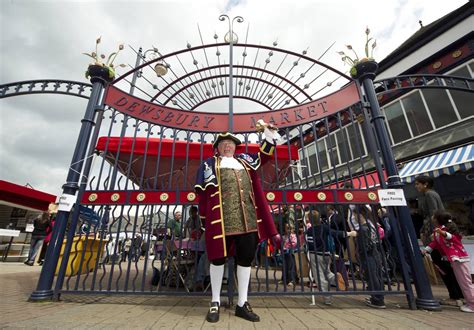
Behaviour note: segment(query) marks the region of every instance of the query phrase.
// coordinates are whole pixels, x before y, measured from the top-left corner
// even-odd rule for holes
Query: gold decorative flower
[[[187,200],[191,202],[193,202],[196,198],[196,194],[193,192],[191,192],[187,194]]]
[[[169,198],[169,194],[167,193],[162,193],[160,196],[160,200],[163,202],[167,201]]]
[[[373,192],[369,192],[368,194],[368,198],[373,201],[375,201],[377,199],[377,195]]]
[[[270,201],[274,201],[276,196],[275,195],[273,192],[268,192],[266,195],[267,200]]]
[[[353,200],[354,197],[352,193],[348,192],[347,191],[344,195],[345,199],[349,201]]]
[[[88,200],[91,202],[93,202],[97,200],[98,199],[98,195],[95,193],[93,193],[89,195]]]
[[[144,201],[146,197],[145,193],[139,193],[136,198],[136,200],[140,202]]]
[[[298,192],[297,192],[295,193],[294,194],[294,198],[296,201],[300,201],[304,198],[303,197],[302,193]]]
[[[322,192],[320,192],[317,194],[317,198],[321,201],[325,201],[327,198],[326,194]]]

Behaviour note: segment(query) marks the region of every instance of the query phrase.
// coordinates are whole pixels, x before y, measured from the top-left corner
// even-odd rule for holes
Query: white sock
[[[238,265],[237,268],[238,290],[238,307],[242,307],[247,300],[249,282],[250,278],[251,271],[251,267],[245,267]]]
[[[223,277],[224,271],[224,265],[215,265],[211,263],[210,266],[210,276],[211,282],[212,298],[212,302],[218,302],[220,307],[220,296]]]

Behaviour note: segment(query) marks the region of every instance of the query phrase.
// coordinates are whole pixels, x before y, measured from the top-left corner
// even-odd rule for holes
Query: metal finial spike
[[[218,39],[218,35],[215,33],[213,37],[216,41]]]
[[[276,40],[273,42],[273,46],[275,46],[275,48],[278,44],[278,40]]]
[[[189,50],[191,48],[191,44],[188,42],[186,46]]]

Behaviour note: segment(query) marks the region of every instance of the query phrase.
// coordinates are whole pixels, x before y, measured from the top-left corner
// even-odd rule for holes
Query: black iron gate
[[[221,50],[229,44],[215,44],[195,47],[147,60],[145,51],[138,50],[136,68],[112,82],[100,72],[92,75],[92,91],[62,198],[75,198],[75,208],[60,210],[37,289],[31,296],[31,300],[43,300],[62,293],[117,293],[199,295],[206,294],[209,288],[206,272],[208,268],[201,223],[192,218],[197,199],[193,189],[197,169],[202,160],[213,154],[212,144],[218,132],[233,128],[244,143],[239,152],[256,153],[263,136],[255,131],[256,121],[261,118],[279,127],[282,138],[275,150],[272,161],[260,169],[260,178],[278,230],[284,238],[281,246],[276,247],[265,241],[260,242],[255,255],[250,295],[298,295],[405,294],[411,307],[416,306],[410,282],[413,277],[417,294],[416,305],[434,310],[438,306],[432,297],[417,247],[413,229],[406,206],[382,209],[378,202],[378,189],[401,187],[372,82],[377,67],[375,62],[361,63],[355,80],[320,62],[303,55],[277,48],[245,44],[232,46],[242,52],[242,61],[233,67],[220,63]],[[386,94],[409,88],[437,87],[463,89],[464,78],[425,76],[394,78],[378,83],[381,93]],[[263,107],[261,112],[195,112],[196,108],[219,98],[250,99]],[[2,85],[2,97],[39,92],[35,89],[39,82]],[[61,93],[83,96],[85,85],[74,82],[60,82],[68,85]],[[231,300],[234,291],[233,260],[229,258],[226,291]],[[146,70],[160,71],[161,87],[146,78]],[[195,70],[186,70],[180,59],[182,55],[191,56]],[[278,68],[272,71],[267,66],[278,54],[282,57]],[[209,63],[206,51],[216,51],[217,65]],[[198,68],[197,51],[202,51],[207,65]],[[260,52],[269,51],[261,67],[255,65]],[[128,94],[117,87],[129,78],[131,87]],[[326,89],[343,80],[334,92],[318,97]],[[328,84],[313,83],[325,74],[330,74]],[[295,78],[287,76],[299,65],[303,72]],[[331,232],[322,235],[316,228],[325,223]],[[255,57],[254,65],[244,64],[252,49]],[[450,79],[458,84],[438,84],[442,79]],[[327,276],[336,280],[325,290]],[[361,234],[364,227],[371,239],[365,240]],[[180,73],[176,70],[173,60],[185,69]],[[311,247],[316,240],[320,245],[316,252]],[[163,72],[174,76],[170,80],[163,76]],[[302,79],[309,81],[302,86],[297,82]],[[42,92],[50,92],[46,82]],[[79,92],[70,92],[78,84]],[[234,120],[227,126],[229,115]],[[321,269],[328,261],[329,269]],[[21,90],[27,83],[29,90]]]

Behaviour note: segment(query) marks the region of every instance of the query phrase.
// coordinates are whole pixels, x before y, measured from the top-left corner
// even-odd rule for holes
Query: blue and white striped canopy
[[[451,174],[460,171],[465,171],[473,167],[474,167],[474,144],[470,144],[464,146],[415,160],[404,165],[404,166],[399,173],[402,182],[409,183],[413,182],[416,176],[423,174],[433,177],[437,177],[443,174]]]

